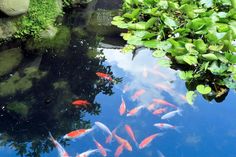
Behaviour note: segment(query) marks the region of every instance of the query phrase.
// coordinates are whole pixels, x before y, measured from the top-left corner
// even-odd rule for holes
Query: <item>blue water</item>
[[[1,109],[0,112],[0,157],[10,156],[11,157],[25,156],[36,157],[53,157],[58,156],[57,150],[48,138],[49,130],[55,138],[61,143],[68,153],[72,156],[97,147],[92,140],[93,137],[106,148],[109,149],[108,156],[114,156],[115,151],[119,145],[114,139],[111,144],[106,144],[105,141],[107,134],[98,129],[81,138],[72,141],[61,139],[65,134],[76,129],[91,128],[97,120],[107,125],[112,130],[118,126],[117,134],[130,142],[133,148],[132,153],[124,150],[120,157],[158,157],[158,151],[162,152],[165,157],[236,157],[236,123],[234,118],[236,114],[235,93],[232,89],[223,102],[217,103],[214,101],[209,102],[200,95],[197,96],[193,106],[188,104],[180,95],[185,95],[186,91],[185,82],[179,79],[176,70],[161,67],[157,64],[158,60],[153,58],[150,51],[143,49],[133,58],[132,54],[127,54],[121,53],[118,45],[122,42],[119,36],[104,36],[104,40],[97,39],[96,34],[90,34],[84,39],[79,39],[72,33],[70,44],[66,49],[66,55],[63,57],[55,55],[53,52],[58,51],[53,49],[47,49],[39,50],[47,52],[42,55],[30,55],[24,52],[24,59],[19,67],[14,70],[12,74],[18,71],[22,73],[24,68],[33,66],[40,70],[48,73],[46,77],[38,81],[34,80],[32,88],[23,92],[20,92],[0,98]],[[165,100],[175,105],[183,110],[182,116],[178,115],[168,120],[161,120],[161,116],[155,115],[144,107],[136,116],[128,117],[126,115],[120,116],[119,109],[121,102],[121,96],[125,100],[128,111],[140,105],[147,105],[151,104],[154,98]],[[131,126],[139,143],[145,138],[156,133],[164,133],[163,135],[154,139],[149,146],[141,150],[136,147],[134,143],[128,135],[124,128],[125,123]],[[25,117],[7,109],[6,106],[13,102],[23,102],[31,106],[29,112]],[[89,101],[93,104],[85,109],[77,108],[71,105],[72,101],[79,98],[83,98]],[[179,127],[179,133],[175,130],[160,130],[152,125],[159,122],[169,123]],[[79,18],[73,15],[66,18],[67,24],[71,27],[76,27],[82,25],[83,20],[75,20]],[[110,74],[114,80],[113,83],[102,79],[96,76],[95,72],[102,72]],[[132,98],[133,94],[140,89],[147,91],[133,102]],[[58,89],[53,88],[53,83],[64,81],[64,85]],[[1,83],[12,76],[10,73],[0,79]],[[92,50],[97,56],[91,56],[87,53]],[[168,89],[157,88],[156,85],[168,87]],[[100,157],[99,152],[90,156]],[[112,42],[116,45],[104,45]],[[173,108],[167,107],[169,111],[173,111]],[[97,7],[102,6],[101,0]]]

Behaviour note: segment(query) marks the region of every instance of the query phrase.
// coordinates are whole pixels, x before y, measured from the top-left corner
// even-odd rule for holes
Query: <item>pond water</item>
[[[120,48],[124,43],[119,36],[120,32],[110,26],[98,25],[93,25],[93,17],[98,13],[97,19],[101,21],[107,20],[112,13],[100,9],[105,6],[109,8],[116,8],[118,4],[109,3],[103,6],[104,1],[97,1],[84,8],[77,8],[67,14],[63,20],[64,33],[69,31],[64,47],[47,45],[36,49],[35,46],[30,48],[29,43],[13,44],[21,47],[24,57],[19,65],[10,72],[0,78],[0,102],[1,106],[0,115],[0,156],[32,156],[53,157],[58,156],[57,150],[49,139],[49,131],[71,156],[96,148],[93,137],[106,148],[110,150],[107,156],[113,156],[119,144],[113,139],[110,144],[105,143],[106,133],[97,128],[83,137],[73,140],[66,140],[62,137],[73,130],[93,127],[96,121],[102,122],[112,130],[117,127],[116,134],[130,142],[133,151],[124,150],[120,156],[129,157],[161,157],[160,152],[166,157],[236,157],[236,124],[234,118],[236,114],[235,97],[235,92],[230,91],[224,101],[220,103],[213,101],[209,102],[199,95],[192,106],[188,105],[184,97],[186,91],[185,82],[180,80],[175,70],[158,66],[156,59],[152,57],[150,50],[140,49],[136,55],[120,53]],[[125,125],[129,125],[133,130],[138,143],[147,137],[156,133],[161,133],[146,148],[139,149],[125,130]],[[72,102],[78,99],[84,99],[92,103],[84,108],[75,107]],[[181,115],[177,115],[167,120],[162,117],[167,112],[175,111],[177,108],[182,110]],[[155,123],[166,123],[174,125],[178,129],[160,129],[154,126]],[[112,77],[112,81],[98,77],[95,72],[102,72],[108,74]],[[125,114],[121,116],[119,112],[122,99],[125,101],[127,110]],[[127,116],[128,112],[139,106],[145,106],[132,116]],[[157,107],[167,110],[162,114],[152,114]],[[99,157],[101,153],[96,153],[90,156]],[[169,102],[162,105],[161,100]],[[153,101],[160,102],[152,106]]]

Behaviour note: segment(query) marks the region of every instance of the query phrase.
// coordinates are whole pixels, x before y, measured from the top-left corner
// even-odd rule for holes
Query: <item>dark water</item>
[[[236,157],[236,124],[234,118],[236,114],[235,94],[232,90],[223,102],[219,103],[213,102],[208,102],[199,95],[192,108],[182,97],[186,92],[185,82],[179,79],[176,71],[168,68],[163,68],[157,65],[157,60],[152,57],[150,50],[141,50],[132,61],[132,54],[121,54],[119,48],[123,43],[115,29],[108,26],[99,25],[93,26],[91,16],[102,6],[113,8],[118,7],[109,3],[104,6],[102,0],[98,2],[83,8],[77,8],[67,14],[63,20],[63,24],[70,30],[68,44],[63,47],[48,47],[37,49],[27,49],[27,43],[23,43],[24,58],[19,66],[10,73],[0,78],[2,83],[12,78],[16,78],[17,73],[21,78],[17,81],[12,84],[20,88],[11,91],[12,87],[0,88],[1,95],[0,100],[1,107],[0,114],[0,156],[38,156],[51,157],[58,156],[58,152],[48,138],[49,131],[61,143],[71,156],[96,147],[91,137],[96,138],[104,147],[111,150],[107,155],[113,157],[118,144],[115,140],[110,144],[105,144],[105,139],[107,134],[98,129],[83,137],[73,141],[65,140],[61,138],[67,133],[77,129],[93,127],[95,121],[99,121],[107,125],[111,130],[118,126],[117,134],[130,142],[133,148],[132,152],[124,151],[120,156],[129,157],[157,157],[160,150],[166,157]],[[137,106],[151,104],[154,98],[165,100],[175,105],[183,110],[182,116],[177,115],[169,120],[161,120],[161,116],[155,115],[144,107],[135,117],[119,116],[119,109],[121,102],[121,96],[125,100],[128,111]],[[137,148],[124,129],[125,123],[131,126],[139,143],[146,137],[155,133],[164,133],[163,136],[155,138],[149,146],[141,150]],[[169,123],[179,127],[179,132],[175,130],[160,130],[152,125],[159,122]],[[85,99],[92,103],[86,108],[76,108],[70,103],[77,99]],[[114,81],[109,81],[98,77],[95,72],[103,72],[109,74]],[[132,100],[134,92],[145,89],[145,93],[136,100]],[[100,22],[110,18],[103,11],[97,18]],[[176,110],[170,107],[165,107],[170,111]],[[94,157],[102,155],[95,153]]]

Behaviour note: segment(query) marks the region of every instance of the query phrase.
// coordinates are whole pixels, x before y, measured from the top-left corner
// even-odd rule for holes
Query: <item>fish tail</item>
[[[178,110],[177,114],[178,112],[178,115],[183,116],[182,114],[183,110],[179,108],[176,110]]]
[[[48,132],[49,136],[48,139],[52,141],[56,141],[55,140],[50,131]]]
[[[181,128],[183,128],[183,126],[176,126],[174,129],[179,133],[181,133]]]

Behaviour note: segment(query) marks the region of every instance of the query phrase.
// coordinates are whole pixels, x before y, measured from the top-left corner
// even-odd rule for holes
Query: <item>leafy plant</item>
[[[112,24],[122,29],[126,29],[128,31],[121,34],[123,39],[127,41],[127,44],[123,50],[129,52],[139,47],[146,47],[154,50],[153,56],[159,58],[165,56],[169,57],[169,60],[160,61],[164,66],[171,64],[171,67],[180,70],[180,78],[185,80],[188,90],[191,91],[187,96],[191,102],[192,99],[189,97],[194,96],[193,91],[197,91],[205,96],[204,97],[213,95],[217,98],[228,92],[228,88],[236,88],[236,54],[235,56],[236,46],[235,42],[236,38],[236,0],[124,0],[122,9],[123,13],[119,16],[113,18]]]

